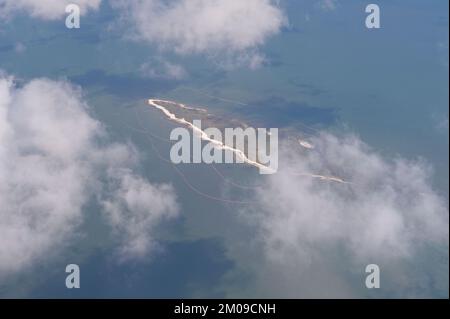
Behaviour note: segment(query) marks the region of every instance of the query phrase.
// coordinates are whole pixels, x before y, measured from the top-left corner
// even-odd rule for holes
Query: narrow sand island
[[[215,147],[220,150],[231,151],[240,159],[245,163],[254,167],[262,170],[270,174],[275,172],[274,170],[256,161],[249,159],[243,151],[232,147],[225,144],[221,141],[210,138],[202,129],[194,125],[184,118],[177,117],[174,113],[170,112],[163,104],[168,104],[179,108],[183,110],[198,112],[208,115],[207,109],[201,108],[189,107],[184,104],[167,100],[155,99],[149,99],[147,104],[161,111],[169,120],[180,124],[193,130],[194,133],[201,137],[202,140],[210,142]],[[302,173],[294,175],[301,176],[306,176],[322,180],[346,184],[350,184],[349,183],[340,178],[333,176],[327,176],[315,174]],[[302,146],[309,149],[313,149],[313,146],[306,142],[302,141]]]

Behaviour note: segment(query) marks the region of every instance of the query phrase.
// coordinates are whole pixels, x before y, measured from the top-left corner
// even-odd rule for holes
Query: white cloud
[[[434,191],[430,185],[430,170],[423,162],[412,162],[399,158],[389,161],[376,154],[356,137],[339,138],[329,134],[322,134],[313,140],[314,150],[293,152],[291,148],[280,153],[286,162],[279,165],[286,168],[270,178],[265,188],[256,192],[255,199],[258,204],[244,211],[246,216],[259,227],[266,254],[270,259],[281,264],[299,264],[305,267],[324,249],[338,250],[344,248],[342,254],[350,257],[349,263],[392,262],[411,259],[426,245],[447,246],[448,252],[448,202]],[[313,172],[339,175],[352,182],[351,185],[319,181],[295,174]]]
[[[14,51],[19,54],[20,54],[24,53],[27,49],[27,48],[23,43],[19,42],[17,43],[16,43],[14,47]]]
[[[173,63],[166,60],[162,58],[156,58],[144,63],[140,67],[140,72],[142,76],[150,78],[160,79],[177,80],[181,80],[185,78],[188,74],[184,67],[178,64]]]
[[[337,6],[337,1],[335,0],[320,0],[319,3],[319,8],[325,11],[332,11],[336,10]]]
[[[264,44],[268,38],[278,33],[287,22],[287,18],[283,13],[276,0],[226,0],[177,0],[173,1],[155,0],[110,0],[111,5],[119,10],[126,29],[130,31],[129,35],[134,39],[156,45],[159,49],[172,51],[182,54],[205,54],[211,59],[223,64],[227,67],[246,65],[253,69],[259,67],[265,59],[257,49]],[[0,17],[9,18],[14,14],[25,13],[37,18],[48,20],[60,19],[66,16],[65,7],[72,2],[79,5],[83,14],[91,10],[97,10],[100,6],[102,0],[0,0]],[[175,65],[167,64],[167,71],[179,77],[181,70]]]
[[[155,186],[151,185],[144,180],[131,174],[127,170],[123,171],[114,172],[114,179],[120,181],[120,187],[113,193],[111,197],[102,203],[107,214],[109,221],[118,236],[124,239],[119,251],[122,260],[139,257],[140,258],[147,256],[149,251],[153,250],[157,243],[154,240],[149,234],[154,228],[163,221],[177,216],[177,204],[173,195],[174,191],[172,187],[168,185],[161,185]]]
[[[242,237],[230,242],[230,250],[237,260],[237,270],[228,276],[225,286],[228,296],[272,298],[277,297],[296,298],[413,297],[448,296],[448,197],[440,196],[430,185],[431,169],[422,161],[410,161],[400,158],[389,160],[379,155],[357,138],[350,135],[338,137],[324,132],[309,141],[316,147],[311,151],[285,144],[280,150],[280,168],[277,174],[269,176],[253,194],[248,195],[247,200],[253,200],[254,204],[242,209],[240,215],[251,227],[243,247]],[[375,263],[381,266],[382,289],[377,291],[365,289],[365,265]],[[310,172],[341,176],[354,184],[343,184],[313,179],[300,174]],[[249,281],[242,287],[242,273],[250,274]]]
[[[448,114],[444,114],[438,115],[437,113],[433,113],[431,117],[432,121],[433,122],[435,131],[441,134],[445,134],[448,135],[449,131],[449,121]]]
[[[40,1],[32,0],[0,0],[0,17],[7,17],[14,13],[20,12],[24,12],[34,17],[49,20],[53,20],[58,19],[66,15],[65,9],[68,4],[75,4],[79,5],[82,14],[86,13],[89,10],[95,10],[99,8],[101,0],[38,0]]]
[[[75,235],[83,221],[83,208],[90,199],[96,199],[107,206],[103,216],[116,228],[124,227],[126,232],[120,236],[122,247],[128,247],[137,241],[153,242],[151,231],[159,220],[175,216],[177,209],[172,189],[166,185],[152,185],[132,172],[138,161],[138,155],[132,146],[108,142],[107,134],[99,122],[89,116],[87,104],[83,103],[80,91],[65,82],[58,82],[45,79],[35,79],[21,87],[15,86],[13,78],[0,74],[0,181],[0,275],[23,269],[33,262],[42,259],[64,247],[64,243]],[[142,245],[137,257],[141,257],[149,246]]]
[[[213,57],[214,62],[221,68],[225,70],[232,70],[243,66],[247,67],[252,70],[258,69],[268,62],[265,56],[256,50],[249,50],[246,52],[242,52],[238,55],[234,54],[216,55],[218,56]]]
[[[174,51],[181,54],[199,53],[214,56],[238,56],[252,52],[260,46],[264,44],[267,39],[280,31],[281,27],[286,23],[286,19],[276,1],[266,0],[230,0],[226,1],[214,0],[179,0],[168,2],[160,0],[113,0],[113,6],[123,11],[123,19],[134,24],[133,36],[139,40],[155,44],[161,49]],[[250,60],[254,65],[254,60]]]

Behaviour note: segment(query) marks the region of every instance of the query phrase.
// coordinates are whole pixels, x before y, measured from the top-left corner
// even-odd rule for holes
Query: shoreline
[[[172,101],[159,99],[148,99],[147,103],[159,110],[170,120],[188,127],[192,129],[194,133],[199,134],[201,139],[211,143],[220,150],[227,150],[232,152],[241,158],[244,162],[244,163],[265,171],[270,174],[276,173],[276,171],[264,165],[249,159],[242,150],[236,149],[224,144],[223,142],[211,138],[200,128],[187,121],[183,118],[179,118],[168,110],[163,106],[158,104],[158,102],[174,104],[181,108],[189,110],[193,110],[207,113],[207,109],[189,107],[183,104]],[[352,184],[346,181],[341,178],[333,176],[328,176],[316,174],[304,173],[295,175],[302,176],[307,176],[316,179],[344,184]],[[314,147],[308,143],[309,148],[302,144],[305,148],[313,149]]]

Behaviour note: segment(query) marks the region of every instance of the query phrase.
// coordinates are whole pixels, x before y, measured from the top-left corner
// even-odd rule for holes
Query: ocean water
[[[270,127],[275,126],[300,128],[304,124],[320,129],[354,132],[376,150],[388,157],[399,155],[410,159],[423,158],[431,164],[435,171],[433,186],[448,199],[448,101],[448,1],[378,1],[383,8],[381,30],[373,33],[364,27],[364,1],[341,1],[336,11],[323,13],[312,1],[292,1],[283,1],[290,23],[280,35],[271,39],[263,49],[267,57],[267,64],[259,70],[223,70],[199,57],[166,54],[172,61],[185,65],[189,74],[187,78],[179,81],[146,78],[139,73],[139,67],[151,59],[165,54],[147,45],[124,40],[119,33],[108,29],[116,14],[106,4],[102,4],[102,10],[83,19],[82,29],[75,32],[65,29],[62,21],[39,22],[20,15],[0,30],[0,68],[24,81],[37,77],[65,79],[81,87],[94,117],[102,121],[114,140],[134,142],[142,155],[141,173],[152,181],[174,184],[183,208],[180,218],[163,225],[157,234],[163,243],[157,255],[142,263],[118,263],[114,257],[115,244],[103,223],[94,203],[88,209],[85,238],[69,245],[65,253],[12,278],[0,285],[0,296],[63,297],[215,297],[265,296],[280,297],[274,292],[259,290],[260,285],[251,285],[256,251],[244,244],[254,237],[254,229],[242,226],[236,206],[206,199],[192,191],[170,164],[162,162],[152,148],[151,142],[168,158],[168,145],[138,131],[143,129],[166,138],[173,126],[155,111],[150,110],[144,100],[154,97],[207,106],[211,111],[227,114]],[[219,196],[246,196],[228,189],[225,181],[207,166],[181,166],[182,171],[197,190]],[[83,271],[83,290],[69,291],[62,285],[66,274],[57,270],[76,260]],[[258,175],[242,167],[234,168],[218,167],[226,176],[245,184],[258,182]],[[428,293],[433,296],[448,296],[448,285]],[[349,273],[347,279],[354,282],[360,274]],[[15,52],[19,43],[26,47],[22,53]],[[363,295],[361,287],[354,290]]]

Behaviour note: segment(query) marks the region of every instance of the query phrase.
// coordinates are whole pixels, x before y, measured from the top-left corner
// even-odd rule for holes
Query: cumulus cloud
[[[249,0],[245,1],[237,0],[222,1],[218,0],[179,0],[168,2],[160,0],[112,0],[113,6],[122,10],[124,20],[133,24],[133,35],[136,39],[154,44],[162,49],[174,51],[181,54],[199,53],[213,56],[220,53],[220,56],[234,57],[251,52],[264,44],[267,39],[280,31],[287,20],[275,1],[267,0]]]
[[[99,8],[101,0],[38,0],[40,1],[32,0],[0,0],[0,17],[7,17],[14,13],[23,12],[29,14],[34,17],[49,20],[53,20],[58,19],[66,15],[65,9],[68,4],[75,4],[79,5],[82,14],[87,12],[89,10],[95,10]]]
[[[337,6],[337,1],[335,0],[320,0],[318,6],[319,4],[319,8],[325,11],[332,11],[336,10]]]
[[[24,53],[27,49],[27,48],[23,43],[19,42],[17,43],[16,43],[14,47],[14,51],[19,54],[20,54]]]
[[[435,130],[439,133],[448,135],[449,131],[449,121],[448,114],[443,115],[439,115],[436,113],[435,113],[432,116],[431,115]]]
[[[112,178],[118,180],[120,187],[116,189],[110,198],[103,201],[102,204],[109,218],[108,219],[110,223],[117,235],[124,239],[119,251],[121,259],[125,260],[138,257],[143,259],[157,244],[152,237],[148,235],[148,232],[161,222],[177,215],[177,204],[173,195],[174,191],[170,185],[151,185],[141,178],[135,176],[126,171],[115,172]]]
[[[88,106],[83,102],[80,91],[66,82],[36,79],[20,87],[14,84],[14,78],[0,75],[0,181],[0,275],[24,268],[31,263],[41,259],[63,247],[66,240],[77,234],[83,222],[83,209],[90,200],[97,200],[105,206],[103,213],[107,221],[116,228],[124,227],[127,231],[120,236],[120,247],[139,246],[139,258],[152,247],[146,244],[153,241],[151,231],[158,221],[174,216],[177,210],[175,196],[168,185],[153,185],[133,172],[139,160],[137,152],[129,145],[109,142],[105,131],[101,124],[89,115]],[[137,250],[128,249],[130,257]]]
[[[291,297],[300,294],[299,285],[308,283],[310,292],[324,284],[316,296],[329,296],[328,286],[319,280],[316,284],[310,282],[308,274],[314,274],[321,267],[321,277],[338,279],[344,275],[331,275],[334,270],[344,267],[339,262],[345,264],[349,272],[357,267],[363,272],[363,265],[374,263],[393,266],[414,261],[430,247],[440,247],[448,253],[448,202],[433,189],[430,183],[431,169],[422,161],[410,161],[400,158],[388,160],[379,155],[354,136],[339,137],[324,133],[311,140],[316,148],[308,151],[303,150],[293,151],[292,147],[280,151],[282,169],[276,174],[269,177],[266,185],[254,193],[255,205],[242,211],[245,218],[255,225],[259,233],[258,237],[269,265],[278,265],[278,273],[290,273],[282,279],[284,292],[292,291]],[[344,177],[350,184],[320,181],[300,174],[311,172]],[[404,279],[400,275],[391,279],[398,284]],[[289,283],[295,283],[296,287],[289,287]],[[340,296],[338,291],[331,295]],[[350,293],[348,285],[344,288]],[[296,278],[302,278],[300,284]],[[324,267],[330,268],[324,272]]]
[[[178,64],[173,63],[162,58],[156,58],[144,63],[140,66],[139,70],[142,76],[150,78],[158,79],[177,80],[181,80],[185,78],[188,74],[184,67]]]
[[[128,35],[136,40],[153,44],[161,50],[173,51],[179,54],[205,54],[211,59],[228,68],[245,65],[253,69],[262,65],[264,58],[258,50],[270,37],[278,33],[288,20],[280,8],[277,0],[226,0],[177,0],[173,1],[155,0],[110,0],[112,7],[118,10]],[[66,15],[65,8],[69,3],[79,4],[82,14],[100,8],[101,0],[0,0],[0,17],[8,18],[17,13],[25,13],[37,18],[48,20],[60,19]],[[167,71],[179,74],[181,70],[174,65],[167,64]]]

